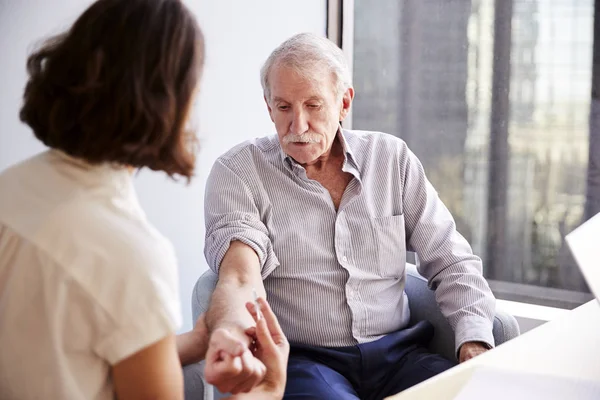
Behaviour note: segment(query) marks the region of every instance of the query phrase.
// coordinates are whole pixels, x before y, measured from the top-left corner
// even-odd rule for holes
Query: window
[[[352,21],[342,25],[343,48],[351,51],[356,98],[353,107],[351,124],[354,129],[378,130],[402,137],[422,161],[429,178],[454,216],[459,230],[484,261],[484,272],[499,298],[572,308],[592,298],[564,241],[564,236],[586,219],[586,206],[600,203],[600,195],[587,187],[588,177],[599,172],[588,169],[590,138],[590,115],[594,41],[594,0],[378,0],[340,1],[346,9],[351,6]]]

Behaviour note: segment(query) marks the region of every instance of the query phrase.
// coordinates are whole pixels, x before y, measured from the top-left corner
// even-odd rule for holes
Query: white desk
[[[482,365],[509,369],[513,371],[531,372],[551,375],[600,381],[600,303],[595,300],[578,307],[562,316],[499,346],[495,349],[462,364],[388,399],[388,400],[445,399],[453,399],[468,380],[476,367]]]

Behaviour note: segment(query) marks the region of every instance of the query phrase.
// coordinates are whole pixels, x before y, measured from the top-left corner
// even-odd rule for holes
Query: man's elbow
[[[219,285],[224,285],[238,287],[244,287],[255,284],[257,280],[261,281],[260,268],[260,262],[257,254],[252,247],[240,241],[232,241],[229,248],[225,254],[219,268]]]

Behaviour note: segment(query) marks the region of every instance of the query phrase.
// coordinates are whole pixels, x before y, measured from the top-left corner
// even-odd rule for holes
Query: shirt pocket
[[[383,277],[400,278],[404,272],[406,259],[405,227],[403,215],[381,217],[373,218],[371,222],[374,230],[376,243],[375,250],[377,251],[378,273]]]

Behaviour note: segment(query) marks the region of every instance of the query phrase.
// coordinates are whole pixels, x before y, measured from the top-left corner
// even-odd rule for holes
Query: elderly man
[[[425,349],[434,332],[426,321],[410,327],[408,300],[404,292],[406,250],[418,253],[421,274],[427,278],[441,308],[456,333],[456,355],[461,362],[493,347],[492,325],[496,301],[482,275],[481,260],[475,256],[466,240],[456,231],[454,220],[427,180],[421,163],[401,139],[382,133],[345,130],[339,126],[349,112],[354,95],[349,69],[341,50],[326,39],[306,33],[292,37],[273,51],[260,72],[268,111],[278,134],[238,145],[217,160],[210,175],[206,195],[206,257],[211,268],[220,275],[206,318],[209,330],[224,329],[237,340],[251,347],[251,339],[245,332],[253,324],[243,306],[255,287],[260,295],[266,295],[291,345],[284,399],[380,399],[399,392],[455,365],[451,362]],[[241,359],[236,363],[210,356],[206,368],[207,379],[226,390],[253,378]],[[220,353],[223,342],[215,339],[209,344],[209,353]]]

